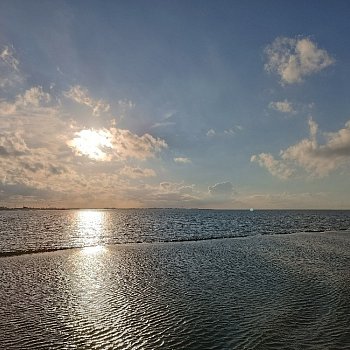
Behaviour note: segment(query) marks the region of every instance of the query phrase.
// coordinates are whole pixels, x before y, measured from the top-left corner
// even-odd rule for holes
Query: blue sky
[[[0,205],[21,206],[130,207],[272,208],[350,208],[349,166],[350,162],[350,41],[349,1],[37,1],[1,1],[0,9]]]

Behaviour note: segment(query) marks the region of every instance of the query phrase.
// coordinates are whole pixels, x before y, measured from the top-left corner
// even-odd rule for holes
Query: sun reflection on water
[[[82,237],[83,241],[83,245],[87,247],[92,246],[98,246],[101,242],[101,238],[103,237],[103,233],[106,222],[106,215],[104,211],[94,210],[79,210],[77,213],[77,219],[76,217],[77,225],[77,229],[79,237]]]
[[[106,249],[104,246],[98,245],[96,246],[89,246],[82,248],[81,252],[85,255],[96,255],[100,253],[102,253],[107,250]]]

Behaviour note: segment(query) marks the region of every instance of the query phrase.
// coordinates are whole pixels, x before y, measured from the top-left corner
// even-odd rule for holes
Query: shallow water
[[[241,238],[185,242],[117,245],[6,257],[0,258],[0,349],[13,349],[350,349],[350,236],[348,232],[333,233],[311,233],[284,235],[266,235]]]

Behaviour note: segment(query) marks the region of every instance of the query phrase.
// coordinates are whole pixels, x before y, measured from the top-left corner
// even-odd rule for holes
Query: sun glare
[[[79,236],[83,238],[85,246],[94,246],[99,245],[101,236],[103,232],[105,223],[105,212],[96,210],[79,210],[76,215],[77,229]]]
[[[92,159],[99,160],[107,160],[110,158],[106,152],[107,149],[112,149],[113,147],[111,140],[113,135],[107,130],[103,130],[85,129],[76,133],[76,137],[70,141],[69,145],[75,149],[77,153],[81,155],[85,155]]]

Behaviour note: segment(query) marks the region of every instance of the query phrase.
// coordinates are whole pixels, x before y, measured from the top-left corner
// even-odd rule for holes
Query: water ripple
[[[48,210],[24,210],[0,211],[0,253],[6,255],[40,251],[47,251],[88,246],[143,242],[141,243],[204,240],[258,235],[286,234],[300,232],[314,232],[350,230],[350,211],[243,211],[160,209],[130,209],[128,210]]]
[[[1,260],[0,301],[0,348],[7,349],[239,349],[344,349],[350,347],[350,275],[349,271],[350,253],[350,239],[348,233],[300,234],[284,236],[259,236],[243,239],[140,245],[113,246],[95,251],[79,249],[58,252],[8,257]]]

